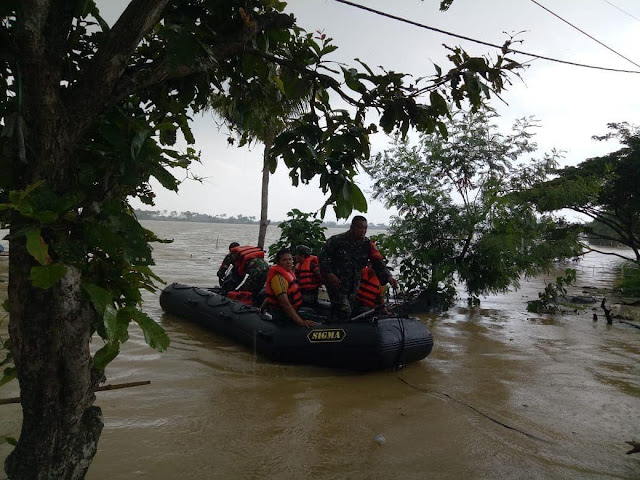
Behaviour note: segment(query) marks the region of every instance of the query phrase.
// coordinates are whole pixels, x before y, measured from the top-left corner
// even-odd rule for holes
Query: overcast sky
[[[503,97],[507,104],[494,100],[491,105],[501,114],[501,125],[509,126],[515,118],[534,115],[540,122],[536,138],[540,149],[539,156],[554,147],[566,151],[564,164],[575,164],[587,158],[613,151],[618,146],[612,142],[595,142],[591,135],[607,133],[606,123],[625,121],[640,124],[640,74],[616,73],[569,66],[536,59],[522,74],[522,81],[516,78]],[[427,25],[484,41],[501,45],[511,33],[523,32],[516,37],[524,41],[516,49],[574,62],[628,70],[640,69],[555,17],[530,0],[455,0],[449,12],[438,11],[439,0],[360,0],[358,3]],[[472,55],[493,54],[491,48],[405,24],[329,0],[292,0],[287,11],[294,13],[300,26],[309,31],[322,30],[340,47],[334,54],[336,61],[351,63],[353,58],[360,58],[371,66],[381,65],[388,69],[420,76],[433,75],[432,61],[446,69],[449,65],[443,43],[453,46],[460,45]],[[194,173],[207,179],[202,185],[188,180],[182,185],[178,194],[155,187],[157,195],[156,209],[232,215],[242,214],[259,217],[262,152],[261,145],[241,149],[228,146],[225,131],[219,131],[212,116],[195,117],[193,129],[203,162],[192,169]],[[543,5],[619,53],[640,65],[640,57],[636,46],[640,44],[640,3],[636,0],[537,0]],[[291,208],[315,212],[322,206],[324,199],[316,183],[296,188],[291,186],[285,168],[281,165],[271,179],[269,217],[274,220],[284,219]],[[112,24],[124,8],[127,0],[97,0],[104,18]],[[390,214],[380,203],[370,200],[367,216],[372,223],[387,222]],[[373,152],[382,150],[388,141],[382,133],[372,137]],[[367,197],[368,179],[361,175],[359,179]],[[528,61],[528,57],[514,56],[520,62]],[[326,219],[334,219],[331,211]]]

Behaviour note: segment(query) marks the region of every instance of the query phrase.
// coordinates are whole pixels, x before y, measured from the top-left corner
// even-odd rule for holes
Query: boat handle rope
[[[405,338],[406,340],[404,321],[400,316],[397,316],[398,324],[401,335],[401,345],[394,363],[394,369],[399,370],[405,367],[406,365],[402,359],[405,347]]]
[[[398,312],[396,312],[397,319],[399,328],[401,335],[401,346],[398,352],[394,365],[395,370],[399,370],[405,367],[405,363],[403,362],[402,357],[404,352],[406,341],[405,329],[404,322],[400,316]],[[392,289],[394,293],[394,297],[397,305],[397,299],[398,289],[392,286]],[[406,302],[406,297],[405,293],[401,290],[403,299],[403,303]],[[400,310],[404,312],[404,308],[401,306]]]

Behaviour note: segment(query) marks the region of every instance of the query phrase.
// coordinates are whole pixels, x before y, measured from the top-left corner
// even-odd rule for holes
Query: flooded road
[[[535,299],[546,283],[544,278],[523,282],[520,291],[483,299],[480,308],[468,309],[464,300],[446,314],[420,316],[433,332],[436,347],[428,358],[399,371],[362,374],[313,367],[276,365],[256,357],[252,352],[210,332],[162,313],[156,296],[146,295],[144,310],[161,322],[171,337],[171,347],[160,355],[145,345],[140,330],[133,328],[120,356],[107,368],[108,383],[151,380],[148,386],[98,393],[97,404],[103,408],[106,423],[88,479],[320,478],[325,479],[524,478],[640,478],[640,454],[626,455],[626,439],[640,441],[640,330],[615,322],[610,326],[602,319],[593,323],[591,307],[575,315],[540,315],[526,312],[526,300]],[[150,222],[145,225],[175,243],[155,245],[156,271],[164,280],[203,285],[214,285],[215,273],[231,241],[255,243],[257,226]],[[580,294],[583,286],[611,286],[619,259],[591,253],[578,266],[578,280],[572,293]],[[19,435],[20,409],[18,405],[0,406],[0,435]],[[10,384],[0,388],[1,397],[17,395],[17,386]],[[0,258],[0,279],[6,279],[6,258]],[[279,234],[272,228],[266,242],[274,241]],[[0,455],[3,460],[11,449],[2,445]],[[0,300],[6,295],[6,284],[0,284]]]

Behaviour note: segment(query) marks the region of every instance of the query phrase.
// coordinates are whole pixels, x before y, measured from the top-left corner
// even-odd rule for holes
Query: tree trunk
[[[5,471],[11,480],[26,479],[80,479],[84,477],[97,448],[97,444],[103,425],[101,409],[92,405],[95,399],[94,391],[100,379],[94,374],[92,379],[92,361],[89,349],[91,315],[96,314],[80,293],[80,272],[72,266],[56,286],[46,290],[33,287],[29,279],[30,268],[35,262],[26,249],[24,237],[18,236],[12,227],[10,243],[9,284],[10,318],[9,327],[19,382],[23,417],[22,428],[18,444],[5,461]]]
[[[272,145],[272,140],[265,140],[264,144],[265,146],[263,156],[264,162],[263,162],[261,198],[261,212],[259,228],[258,243],[259,248],[264,249],[266,233],[268,225],[268,191],[270,175],[270,172],[268,167],[267,158]]]

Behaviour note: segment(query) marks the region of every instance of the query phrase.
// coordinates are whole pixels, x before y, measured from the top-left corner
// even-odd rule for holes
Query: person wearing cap
[[[221,265],[217,272],[217,276],[219,280],[219,284],[222,285],[224,281],[227,276],[227,272],[230,266],[233,265],[234,256],[236,256],[232,253],[232,249],[239,246],[239,242],[232,242],[229,246],[229,253],[225,256]]]
[[[349,231],[329,237],[319,258],[321,271],[331,302],[331,313],[333,321],[347,321],[351,319],[357,292],[360,286],[363,269],[371,262],[371,266],[381,285],[391,284],[393,288],[397,288],[397,282],[385,264],[384,260],[374,244],[366,235],[368,224],[366,218],[362,216],[355,216],[352,220]]]
[[[264,250],[258,247],[247,245],[244,246],[236,245],[230,248],[230,253],[226,258],[230,261],[233,268],[230,274],[224,278],[221,284],[222,290],[227,294],[232,291],[242,291],[251,292],[253,299],[253,303],[260,304],[263,291],[269,270],[269,266],[264,259]]]
[[[322,284],[322,278],[320,270],[319,261],[317,256],[313,255],[311,249],[305,245],[300,245],[296,247],[296,257],[295,274],[299,283],[299,287],[303,302],[303,306],[313,307],[317,305],[318,301],[318,293],[319,289]]]

